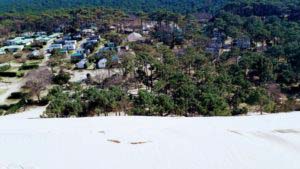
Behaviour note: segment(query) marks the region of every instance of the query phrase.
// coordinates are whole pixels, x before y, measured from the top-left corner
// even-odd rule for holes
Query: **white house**
[[[47,35],[47,33],[43,31],[39,31],[41,32],[36,32],[36,36],[42,36]]]
[[[75,40],[65,40],[65,45],[77,45],[77,41]]]
[[[50,35],[49,38],[54,39],[61,37],[63,34],[61,33],[54,33]]]
[[[22,51],[24,49],[24,45],[9,45],[11,46],[6,46],[0,49],[3,51],[7,51],[12,52]]]
[[[91,35],[95,33],[96,32],[92,29],[83,29],[82,32],[84,35]]]
[[[86,66],[87,60],[86,59],[82,59],[80,62],[76,63],[76,67],[79,69],[84,69]]]
[[[51,51],[55,49],[63,49],[63,48],[62,44],[51,44],[48,50],[49,51]]]
[[[17,38],[7,40],[5,43],[7,45],[23,45],[27,46],[32,44],[34,40],[35,39],[27,39],[23,37],[15,37]]]
[[[62,47],[66,50],[76,50],[76,45],[72,44],[66,44]]]
[[[38,50],[34,50],[32,53],[33,56],[40,56],[41,54],[42,53]]]
[[[5,49],[4,51],[1,47],[0,50],[0,55],[2,55],[6,54]]]
[[[106,68],[107,60],[106,58],[102,58],[104,59],[100,59],[97,64],[97,68],[101,69],[102,68]]]

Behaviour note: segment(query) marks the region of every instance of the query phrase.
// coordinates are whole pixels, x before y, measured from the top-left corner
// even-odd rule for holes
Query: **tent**
[[[82,69],[86,68],[87,64],[86,66],[87,62],[87,60],[86,59],[82,59],[81,61],[76,64],[76,66],[78,69]]]
[[[127,38],[128,43],[129,42],[133,42],[140,41],[144,40],[143,36],[141,34],[134,32],[130,34],[129,34]]]
[[[107,59],[105,58],[101,59],[100,59],[97,64],[97,68],[102,69],[100,68],[105,68],[107,63]]]

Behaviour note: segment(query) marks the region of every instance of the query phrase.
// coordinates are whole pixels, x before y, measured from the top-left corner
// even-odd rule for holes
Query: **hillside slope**
[[[148,117],[114,117],[71,119],[33,119],[39,114],[28,111],[29,115],[20,114],[21,118],[15,115],[0,118],[0,169],[64,169],[68,168],[75,169],[81,169],[85,168],[92,169],[106,168],[113,169],[185,169],[197,169],[201,168],[210,169],[241,169],[299,169],[300,161],[300,112],[261,116],[240,117],[192,118],[170,118]]]
[[[0,0],[0,12],[16,11],[18,12],[23,11],[21,12],[28,11],[40,11],[48,9],[67,8],[75,7],[92,6],[98,6],[109,7],[126,10],[131,12],[136,11],[143,11],[148,12],[160,9],[166,9],[171,11],[184,13],[189,12],[194,12],[203,9],[215,9],[222,5],[226,0],[71,0],[73,1],[67,0],[16,0]]]

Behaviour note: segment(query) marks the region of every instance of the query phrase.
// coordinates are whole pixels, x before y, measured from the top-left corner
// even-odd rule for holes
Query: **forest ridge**
[[[120,9],[132,12],[142,11],[146,12],[150,12],[161,9],[165,9],[170,11],[182,13],[189,13],[196,12],[202,10],[214,10],[218,8],[229,0],[92,0],[94,1],[88,0],[36,0],[0,0],[0,12],[10,12],[14,11],[15,12],[42,11],[50,9],[65,8],[89,7],[94,6],[92,7],[99,6]]]

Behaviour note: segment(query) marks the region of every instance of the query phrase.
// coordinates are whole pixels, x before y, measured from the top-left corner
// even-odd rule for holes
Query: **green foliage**
[[[19,92],[13,92],[15,93],[11,93],[11,95],[7,98],[10,99],[21,99],[26,97],[29,95],[27,93]]]
[[[261,111],[269,112],[273,112],[275,108],[275,104],[268,95],[266,91],[262,88],[256,88],[250,92],[249,97],[247,99],[247,103],[249,103],[251,105],[259,105],[260,107],[260,111],[263,112]]]
[[[201,98],[201,107],[200,107],[204,115],[215,116],[227,116],[231,115],[228,104],[225,99],[221,97],[216,94],[212,93],[203,93],[202,97]]]
[[[123,76],[123,81],[130,85],[144,86],[147,90],[140,90],[137,96],[128,96],[121,88],[116,87],[101,89],[94,87],[76,90],[71,87],[66,89],[54,88],[49,95],[50,104],[46,114],[50,117],[91,116],[105,114],[112,112],[130,110],[130,114],[149,116],[157,115],[164,116],[170,115],[193,116],[201,115],[206,116],[223,116],[245,114],[250,109],[259,107],[260,111],[274,112],[276,103],[268,86],[273,83],[284,88],[295,98],[299,96],[299,90],[300,68],[300,34],[299,1],[285,0],[262,0],[212,1],[207,5],[216,4],[215,8],[225,5],[221,10],[217,10],[211,20],[204,27],[192,14],[203,10],[211,12],[212,8],[205,5],[203,1],[187,0],[170,2],[152,0],[142,4],[140,0],[129,1],[112,0],[106,1],[98,0],[84,3],[76,1],[71,2],[60,1],[66,7],[73,6],[100,5],[125,9],[131,13],[135,13],[144,20],[152,20],[158,23],[149,36],[153,44],[130,43],[130,47],[135,52],[135,56],[127,53],[120,57]],[[118,25],[127,15],[120,11],[101,8],[81,8],[79,9],[47,11],[38,16],[28,14],[23,17],[16,13],[10,13],[4,14],[0,23],[0,28],[4,33],[3,25],[8,31],[17,32],[25,30],[51,30],[61,25],[66,25],[65,32],[72,32],[77,28],[93,23],[98,26],[106,39],[120,46],[124,37],[117,31],[108,31],[110,25]],[[203,52],[212,40],[213,36],[222,43],[231,36],[233,41],[230,52],[225,52],[220,57]],[[89,57],[90,61],[94,62],[104,57],[108,59],[107,66],[109,70],[115,66],[111,56],[116,54],[114,47],[111,51],[103,52],[99,56]],[[66,84],[69,79],[68,75],[61,73],[53,78],[56,84]],[[53,4],[57,5],[58,1],[52,1],[45,5],[47,9],[52,9]],[[62,65],[61,61],[56,63],[58,56],[52,63],[52,67]],[[246,40],[249,46],[245,48],[238,44]],[[177,24],[180,28],[166,26],[173,22]],[[13,8],[23,11],[20,7],[13,6]],[[15,28],[15,22],[21,25]],[[277,93],[284,92],[279,89]]]
[[[4,66],[0,66],[0,72],[3,72],[9,70],[11,66],[9,65],[2,65]]]
[[[54,76],[53,79],[53,83],[60,85],[63,85],[68,83],[71,78],[70,74],[61,70],[58,75]]]
[[[71,1],[67,0],[55,0],[51,1],[41,0],[12,0],[8,1],[4,0],[0,0],[0,12],[19,11],[25,12],[30,11],[40,11],[49,9],[66,8],[83,7],[83,6],[87,7],[96,6],[109,7],[121,9],[132,12],[137,12],[141,11],[148,12],[155,11],[161,9],[166,9],[170,11],[174,11],[182,13],[190,13],[198,11],[203,9],[214,10],[221,6],[225,0],[215,0],[207,2],[208,1],[190,0],[177,0],[171,3],[166,0],[158,1],[160,0],[150,0],[146,3],[141,0],[96,0],[92,1],[86,0],[75,0]]]
[[[39,68],[39,64],[37,63],[26,63],[22,64],[22,66],[18,69],[21,70],[25,70],[38,69]]]
[[[0,76],[5,77],[23,77],[24,75],[24,73],[20,71],[16,71],[18,72],[0,72]]]
[[[84,90],[78,89],[74,92],[64,91],[62,87],[54,87],[49,93],[48,98],[51,102],[47,108],[46,115],[48,117],[66,117],[75,116],[79,117],[86,116],[91,116],[103,114],[107,115],[108,112],[112,112],[116,110],[121,109],[120,106],[121,102],[127,98],[124,93],[120,88],[116,87],[112,87],[109,89],[99,89],[92,87]]]

